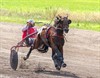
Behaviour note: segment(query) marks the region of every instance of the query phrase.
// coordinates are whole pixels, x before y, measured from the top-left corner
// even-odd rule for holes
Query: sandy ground
[[[15,71],[11,69],[9,61],[10,53],[10,49],[12,46],[17,44],[21,39],[21,30],[23,26],[23,25],[14,24],[8,23],[2,23],[1,21],[0,26],[0,78],[100,78],[100,32],[90,31],[86,30],[72,29],[71,28],[68,34],[66,34],[67,41],[64,46],[64,54],[65,62],[67,63],[67,67],[66,68],[62,68],[61,71],[57,71],[54,66],[53,62],[51,58],[51,49],[49,49],[48,53],[43,54],[38,52],[37,50],[33,50],[31,55],[29,59],[27,61],[23,61],[22,57],[26,55],[29,49],[30,48],[20,48],[19,52],[18,53],[19,58],[19,62],[17,70]]]

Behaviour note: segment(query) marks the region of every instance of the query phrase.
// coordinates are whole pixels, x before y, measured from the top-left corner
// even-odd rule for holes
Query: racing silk
[[[37,32],[37,28],[35,27],[29,26],[25,26],[22,30],[23,34],[22,35],[22,39],[23,39],[27,36],[33,33]],[[37,35],[36,34],[29,37],[30,38],[36,38]]]

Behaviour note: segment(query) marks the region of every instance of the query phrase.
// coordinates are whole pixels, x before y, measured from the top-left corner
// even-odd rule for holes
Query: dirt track
[[[65,43],[64,50],[64,54],[65,62],[67,63],[67,67],[66,68],[62,68],[60,72],[56,70],[53,64],[53,62],[51,58],[51,48],[48,53],[44,54],[38,53],[35,49],[32,53],[30,57],[27,61],[23,61],[22,58],[24,56],[25,56],[29,48],[20,48],[19,55],[19,65],[17,71],[12,70],[9,63],[10,50],[11,46],[16,45],[16,43],[20,41],[21,39],[21,30],[23,26],[24,25],[19,25],[7,23],[0,23],[0,78],[44,78],[42,77],[47,78],[100,78],[100,32],[98,32],[90,31],[86,30],[70,29],[69,33],[66,36],[67,40],[69,40]],[[39,70],[42,69],[42,71]]]

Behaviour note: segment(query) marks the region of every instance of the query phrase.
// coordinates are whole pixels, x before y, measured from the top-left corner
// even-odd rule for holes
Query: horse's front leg
[[[25,57],[22,58],[25,60],[27,60],[29,57],[33,49],[32,46],[29,51]]]
[[[62,67],[66,67],[67,66],[65,62],[64,63],[63,51],[63,46],[60,46],[58,47],[61,53],[63,58]]]
[[[55,52],[52,48],[52,59],[57,70],[60,70],[61,66],[60,68],[57,62],[57,55],[55,55]]]

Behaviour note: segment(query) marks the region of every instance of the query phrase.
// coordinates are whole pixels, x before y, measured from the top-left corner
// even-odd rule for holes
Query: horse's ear
[[[58,19],[59,21],[62,17],[59,15],[55,17]]]
[[[72,21],[70,20],[68,20],[68,24],[71,24]]]

